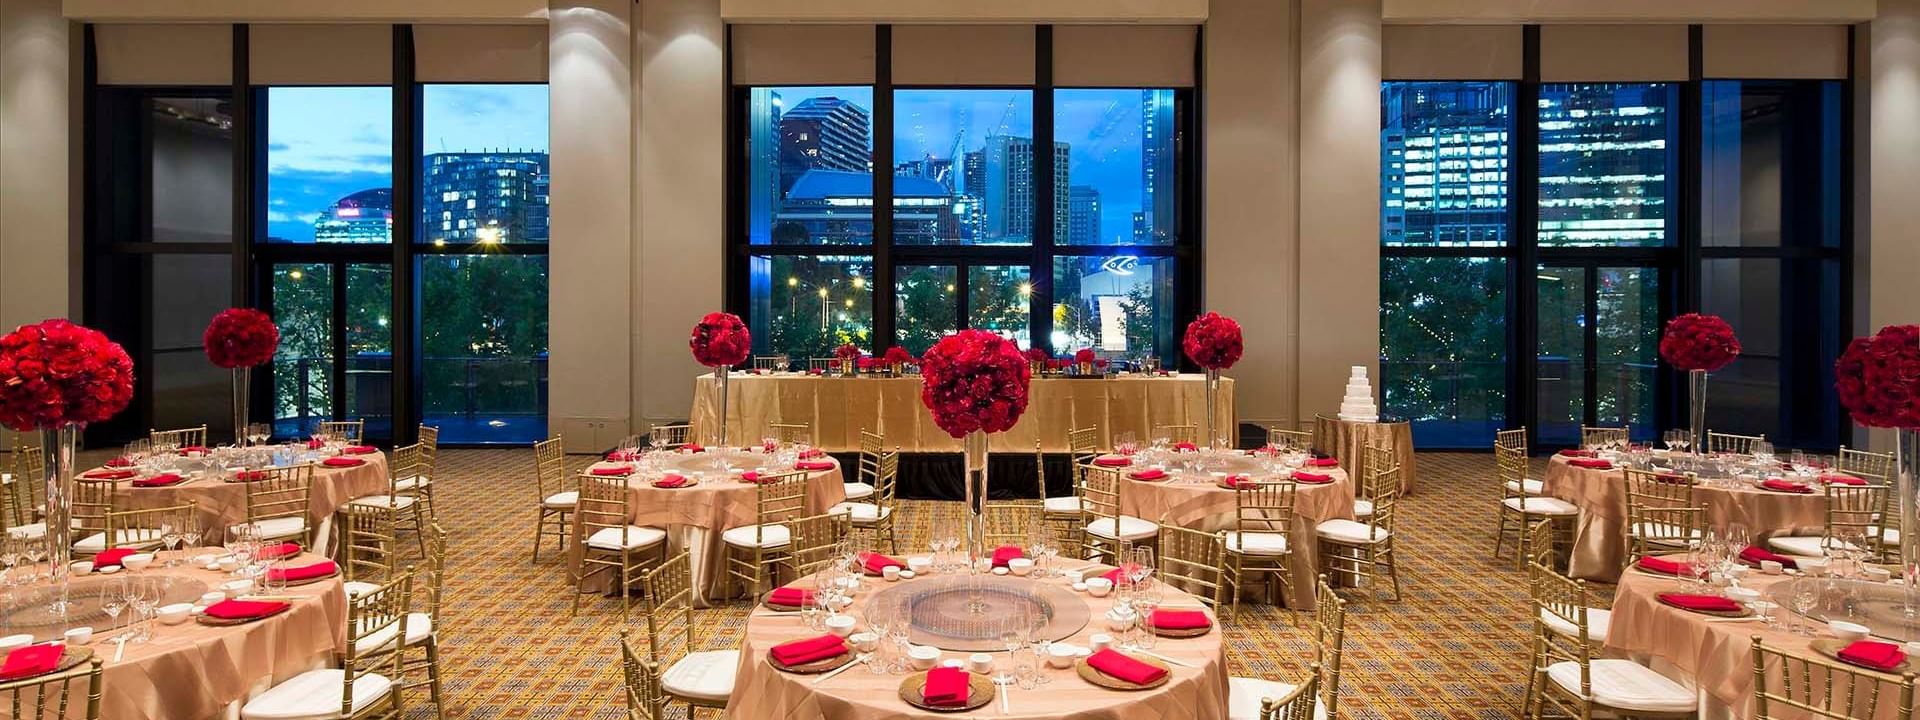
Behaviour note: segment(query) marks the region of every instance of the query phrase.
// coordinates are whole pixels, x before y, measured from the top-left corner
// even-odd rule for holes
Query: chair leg
[[[437,640],[437,635],[429,635],[426,646],[426,651],[428,662],[429,685],[430,697],[435,706],[435,715],[438,720],[445,720],[445,702],[442,685]]]
[[[548,514],[544,508],[540,508],[536,523],[536,530],[534,536],[532,561],[536,564],[539,562],[538,557],[539,550],[544,538],[546,522]]]
[[[1237,622],[1238,606],[1242,590],[1243,574],[1243,561],[1237,556],[1233,556],[1230,560],[1231,572],[1230,572],[1232,591],[1231,589],[1230,609],[1228,615],[1230,620]]]

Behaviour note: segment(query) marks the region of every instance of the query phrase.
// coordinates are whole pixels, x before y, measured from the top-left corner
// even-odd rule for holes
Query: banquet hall
[[[1913,718],[1920,672],[1920,282],[1920,0],[0,0],[0,717],[147,720],[350,718],[1317,720],[1328,718]]]

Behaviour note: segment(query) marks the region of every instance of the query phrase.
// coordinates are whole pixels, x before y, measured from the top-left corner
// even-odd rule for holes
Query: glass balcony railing
[[[547,438],[548,357],[543,354],[531,357],[430,356],[422,359],[422,416],[425,424],[441,428],[440,442],[454,444],[531,442]],[[322,420],[331,419],[331,357],[282,357],[275,360],[275,393],[274,410],[276,434],[286,437],[301,437]],[[392,437],[392,358],[381,353],[349,357],[346,369],[348,417],[367,421],[366,435],[375,438]]]

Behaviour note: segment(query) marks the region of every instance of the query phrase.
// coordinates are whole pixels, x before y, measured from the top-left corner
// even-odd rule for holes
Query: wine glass
[[[25,541],[23,552],[32,565],[36,566],[43,562],[47,559],[48,551],[44,542]],[[38,577],[39,572],[37,567],[30,567],[22,581],[30,581]]]
[[[1797,624],[1795,628],[1795,634],[1808,637],[1813,637],[1814,633],[1812,629],[1814,620],[1809,613],[1818,601],[1818,584],[1810,579],[1800,579],[1794,581],[1794,592],[1790,600],[1792,609],[1802,617],[1802,622]]]
[[[893,606],[885,602],[869,602],[864,613],[864,619],[869,630],[880,638],[888,637],[895,619]],[[866,663],[869,672],[873,674],[885,674],[888,670],[884,642],[878,643]]]
[[[896,597],[897,603],[893,614],[894,620],[890,630],[889,639],[894,647],[896,658],[893,670],[898,673],[908,672],[911,668],[911,663],[907,653],[910,637],[913,627],[913,603],[910,597],[903,594]]]
[[[1140,585],[1135,588],[1133,603],[1137,616],[1136,625],[1139,631],[1138,647],[1145,650],[1153,650],[1156,637],[1151,628],[1154,614],[1161,603],[1163,596],[1162,583],[1154,583],[1150,585]]]
[[[1024,621],[1024,611],[1008,612],[1002,619],[998,638],[1009,654],[1007,665],[999,667],[992,679],[997,685],[1010,685],[1018,681],[1014,671],[1015,660],[1022,645],[1025,632],[1020,628]]]
[[[1145,583],[1152,574],[1156,566],[1154,549],[1150,546],[1136,545],[1127,551],[1129,556],[1126,565],[1128,569],[1127,574],[1135,586]]]
[[[1047,558],[1046,550],[1053,543],[1053,533],[1050,525],[1043,522],[1035,525],[1029,536],[1027,555],[1035,561],[1036,565],[1031,574],[1036,578],[1050,577],[1050,564],[1045,562]]]
[[[169,520],[163,520],[160,524],[159,530],[163,546],[169,552],[175,551],[182,538],[180,528],[176,522]],[[179,563],[179,556],[175,554],[165,561],[164,566],[169,567],[176,567]]]
[[[110,631],[119,629],[118,619],[127,602],[124,586],[127,581],[126,577],[112,578],[102,589],[101,598],[101,608],[110,618]]]

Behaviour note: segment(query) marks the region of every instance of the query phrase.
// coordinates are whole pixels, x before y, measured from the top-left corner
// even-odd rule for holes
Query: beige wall
[[[1868,142],[1858,144],[1862,162],[1871,161],[1867,190],[1871,221],[1856,223],[1870,233],[1870,242],[1860,242],[1855,283],[1866,285],[1866,324],[1854,327],[1855,335],[1867,335],[1886,325],[1920,323],[1920,285],[1912,277],[1920,262],[1920,205],[1913,200],[1913,188],[1920,187],[1920,0],[1880,0],[1878,17],[1865,28],[1868,66],[1862,85],[1871,96]],[[1894,448],[1891,431],[1874,431],[1872,447],[1884,451]]]
[[[70,241],[70,129],[76,117],[71,108],[79,96],[70,59],[79,42],[79,30],[62,17],[58,0],[6,0],[0,3],[0,333],[19,325],[69,314],[77,256]]]

